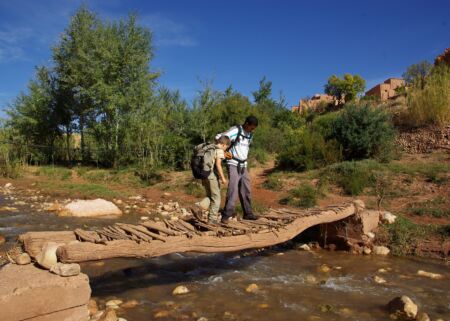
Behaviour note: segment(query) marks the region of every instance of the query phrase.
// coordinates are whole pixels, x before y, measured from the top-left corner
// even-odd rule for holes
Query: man
[[[244,213],[243,218],[249,220],[254,220],[258,218],[253,214],[251,202],[251,188],[250,179],[247,167],[247,159],[250,145],[252,141],[254,131],[258,125],[258,119],[253,116],[248,116],[242,126],[238,125],[231,128],[225,132],[217,135],[216,140],[225,135],[231,139],[231,145],[229,149],[225,154],[227,160],[229,180],[225,206],[222,214],[221,223],[228,223],[229,218],[234,215],[236,201],[238,196]]]

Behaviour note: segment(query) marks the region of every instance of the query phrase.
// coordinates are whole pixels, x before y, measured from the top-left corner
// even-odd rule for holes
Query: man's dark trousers
[[[247,168],[238,166],[228,165],[229,180],[226,201],[225,206],[222,217],[230,217],[234,215],[235,209],[235,205],[238,195],[244,213],[244,217],[249,215],[253,215],[251,203],[251,187],[249,174]]]

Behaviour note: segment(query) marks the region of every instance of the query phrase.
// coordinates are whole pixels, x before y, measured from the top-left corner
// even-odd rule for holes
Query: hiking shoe
[[[228,224],[230,221],[230,217],[226,216],[222,216],[221,221],[222,224]]]
[[[246,214],[248,215],[244,215],[243,218],[245,220],[256,220],[259,218],[253,214]]]
[[[202,221],[202,215],[203,217],[202,213],[203,214],[201,209],[197,207],[191,207],[190,209],[192,213],[197,220]]]

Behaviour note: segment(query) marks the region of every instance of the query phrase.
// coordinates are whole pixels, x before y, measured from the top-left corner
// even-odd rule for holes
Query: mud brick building
[[[405,86],[405,82],[403,79],[399,78],[389,78],[382,83],[375,86],[366,92],[366,96],[375,96],[379,98],[380,100],[384,101],[397,96],[398,95],[396,91],[394,90],[400,87]]]

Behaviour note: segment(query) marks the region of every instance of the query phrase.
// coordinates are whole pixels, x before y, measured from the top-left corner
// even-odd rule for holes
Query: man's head
[[[224,151],[226,151],[229,147],[231,145],[231,141],[229,137],[222,135],[217,141],[217,146]]]
[[[254,131],[258,125],[258,119],[254,116],[251,115],[246,118],[244,123],[243,126],[242,126],[245,131],[250,133]]]

